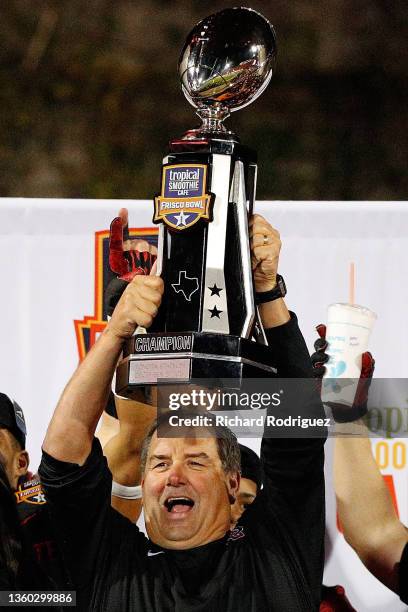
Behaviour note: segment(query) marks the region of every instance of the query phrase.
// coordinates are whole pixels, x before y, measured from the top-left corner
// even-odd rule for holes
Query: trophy
[[[195,26],[187,38],[179,60],[179,71],[183,93],[202,121],[201,127],[187,131],[183,137],[170,141],[168,154],[163,161],[160,195],[155,196],[153,222],[159,224],[158,259],[157,273],[163,278],[165,288],[162,304],[152,326],[146,334],[137,333],[126,342],[116,376],[116,393],[130,397],[138,387],[157,384],[158,380],[187,381],[192,379],[255,378],[272,376],[275,372],[255,303],[249,242],[248,219],[252,212],[255,195],[257,170],[256,154],[241,143],[236,134],[227,130],[223,123],[230,113],[248,105],[264,91],[272,76],[276,54],[276,40],[273,27],[262,15],[248,8],[224,9],[204,19]]]

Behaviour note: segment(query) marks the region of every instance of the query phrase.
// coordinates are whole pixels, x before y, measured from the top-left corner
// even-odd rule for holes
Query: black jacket
[[[81,609],[117,612],[135,611],[214,612],[311,612],[319,608],[323,563],[324,513],[324,438],[262,439],[261,458],[265,475],[264,488],[242,518],[237,528],[222,539],[198,548],[182,551],[163,550],[154,545],[136,527],[111,508],[111,476],[98,441],[94,441],[92,451],[83,467],[58,461],[44,453],[40,469],[40,474],[78,593],[78,603]],[[268,338],[274,351],[278,372],[282,377],[312,377],[311,361],[297,324],[296,317],[292,316],[291,322],[268,331]],[[324,417],[321,403],[317,402],[316,415]]]

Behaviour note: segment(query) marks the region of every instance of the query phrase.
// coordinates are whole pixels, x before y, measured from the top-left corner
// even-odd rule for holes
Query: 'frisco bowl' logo
[[[160,195],[155,197],[155,211],[153,223],[163,222],[173,229],[182,230],[186,229],[198,222],[200,218],[210,221],[211,207],[213,200],[213,194],[206,192],[207,164],[178,164],[164,166],[162,177],[162,190]]]

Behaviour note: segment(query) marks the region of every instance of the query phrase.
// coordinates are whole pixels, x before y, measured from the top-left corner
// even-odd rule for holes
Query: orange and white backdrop
[[[80,359],[103,327],[102,310],[103,271],[107,264],[107,240],[110,221],[122,205],[129,208],[131,229],[151,241],[157,240],[157,227],[152,224],[153,203],[145,201],[30,199],[6,199],[0,199],[0,319],[1,323],[0,390],[14,397],[22,406],[26,416],[32,469],[36,469],[40,458],[40,449],[47,425],[60,393]],[[408,378],[408,274],[406,265],[408,246],[408,205],[402,202],[260,202],[255,206],[281,233],[283,244],[280,267],[288,288],[287,303],[298,315],[301,327],[311,352],[316,337],[315,324],[325,322],[328,303],[348,301],[350,262],[355,264],[355,302],[376,311],[378,317],[369,346],[376,359],[376,376],[383,378]],[[356,610],[375,612],[406,610],[399,600],[367,573],[338,530],[331,474],[332,445],[329,441],[327,448],[327,555],[325,584],[343,584]],[[390,438],[373,440],[373,450],[392,492],[401,520],[408,524],[406,439],[394,436],[408,435],[408,398],[403,397],[390,404]]]

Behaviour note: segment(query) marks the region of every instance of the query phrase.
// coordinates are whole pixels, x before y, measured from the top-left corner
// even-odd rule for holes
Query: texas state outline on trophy
[[[179,60],[179,74],[184,95],[195,108],[203,124],[169,143],[169,151],[163,161],[160,193],[154,199],[154,223],[159,224],[158,259],[157,272],[164,280],[164,297],[156,319],[147,334],[137,334],[126,342],[116,377],[116,393],[129,397],[141,386],[151,385],[163,380],[188,381],[192,379],[235,379],[269,377],[275,373],[255,303],[249,241],[248,220],[252,213],[255,196],[257,172],[256,153],[240,143],[238,136],[225,128],[223,122],[231,113],[250,104],[265,90],[272,76],[276,57],[276,39],[273,27],[262,15],[249,8],[232,8],[211,15],[198,23],[188,35]]]

